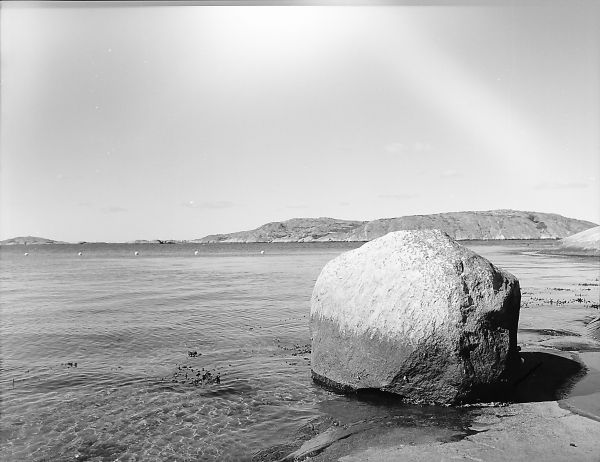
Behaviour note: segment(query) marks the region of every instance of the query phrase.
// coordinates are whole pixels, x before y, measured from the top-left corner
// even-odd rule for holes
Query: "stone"
[[[377,389],[401,395],[408,402],[449,404],[475,400],[490,392],[495,393],[506,385],[513,367],[518,366],[517,333],[521,294],[518,280],[438,230],[392,232],[339,256],[326,264],[316,282],[311,299],[310,327],[312,340],[311,368],[314,381],[344,392],[366,389]]]
[[[575,255],[579,255],[600,256],[600,226],[594,227],[562,239],[559,243],[559,253]]]

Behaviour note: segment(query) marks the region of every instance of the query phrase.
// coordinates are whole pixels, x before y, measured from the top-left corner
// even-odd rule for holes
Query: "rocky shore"
[[[600,438],[600,339],[598,335],[599,313],[599,278],[574,282],[570,281],[559,287],[528,286],[523,292],[517,337],[517,343],[522,364],[517,376],[513,381],[510,399],[446,407],[434,406],[437,410],[424,420],[412,420],[410,405],[400,404],[393,397],[379,396],[386,406],[404,406],[397,418],[369,419],[348,417],[313,423],[303,439],[279,454],[262,454],[255,460],[302,460],[319,462],[332,461],[356,462],[361,461],[433,460],[530,461],[544,460],[575,461],[600,461],[597,442]],[[442,417],[438,424],[435,412]]]
[[[388,462],[403,460],[412,461],[453,460],[469,460],[493,462],[508,461],[599,461],[597,441],[600,434],[600,422],[575,414],[564,408],[556,401],[513,404],[508,406],[482,409],[472,425],[473,433],[458,441],[441,442],[431,441],[420,444],[408,444],[373,446],[336,457],[335,451],[327,455],[310,459],[315,461],[336,460],[343,462],[375,461]]]
[[[306,434],[307,440],[296,443],[296,448],[280,458],[259,457],[255,460],[299,460],[317,462],[339,461],[344,462],[373,461],[389,462],[401,460],[414,461],[449,460],[514,461],[600,461],[597,443],[600,438],[600,342],[590,340],[584,348],[565,339],[563,350],[541,345],[554,335],[527,336],[528,327],[524,327],[524,339],[519,343],[533,370],[517,387],[522,388],[521,402],[494,402],[487,404],[464,406],[465,418],[460,428],[453,427],[445,418],[439,425],[424,423],[420,426],[407,421],[387,421],[321,422],[310,427]],[[545,326],[539,312],[523,313],[524,326]],[[586,339],[583,328],[578,338]],[[586,310],[588,318],[594,311]]]

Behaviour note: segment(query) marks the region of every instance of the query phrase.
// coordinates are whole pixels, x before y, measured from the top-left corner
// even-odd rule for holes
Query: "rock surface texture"
[[[495,267],[491,263],[437,230],[393,232],[337,257],[324,267],[315,285],[311,300],[312,372],[316,381],[340,390],[378,389],[402,395],[407,401],[425,403],[454,403],[472,400],[502,383],[517,353],[516,338],[520,305],[520,284],[514,276]]]

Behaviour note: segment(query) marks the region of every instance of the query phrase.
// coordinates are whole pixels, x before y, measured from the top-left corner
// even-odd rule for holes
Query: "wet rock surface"
[[[510,460],[521,461],[546,460],[559,461],[598,461],[597,438],[600,434],[600,422],[593,421],[560,408],[556,402],[552,402],[516,404],[500,408],[487,408],[480,411],[474,425],[479,431],[458,440],[449,442],[425,441],[407,443],[403,441],[390,441],[380,445],[364,445],[355,451],[347,452],[338,447],[336,451],[325,452],[311,461],[326,461],[355,462],[369,460],[387,462],[403,460],[418,461],[447,460],[472,460],[493,462]]]

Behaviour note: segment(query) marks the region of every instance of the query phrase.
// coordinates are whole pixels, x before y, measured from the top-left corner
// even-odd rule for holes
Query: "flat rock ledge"
[[[312,293],[310,324],[312,343],[311,369],[314,381],[343,392],[376,389],[401,395],[407,402],[420,403],[455,404],[483,399],[495,399],[508,384],[512,371],[519,363],[516,340],[520,303],[520,286],[516,278],[437,230],[393,232],[337,257],[324,266]]]
[[[344,462],[373,461],[383,462],[402,461],[442,461],[459,460],[495,462],[508,461],[546,461],[583,462],[600,461],[600,454],[598,450],[598,438],[600,438],[600,422],[575,414],[561,408],[556,401],[533,403],[518,403],[502,408],[491,408],[483,411],[473,427],[475,434],[455,442],[432,442],[421,444],[374,445],[365,449],[358,449],[345,456],[333,458],[330,453],[326,460]],[[391,434],[387,440],[393,440]]]

